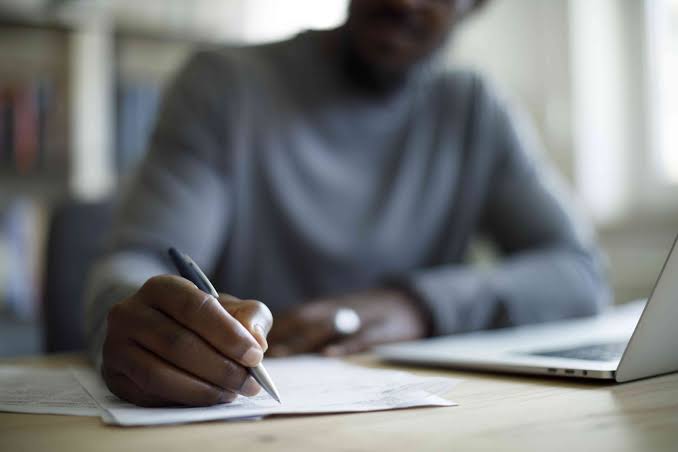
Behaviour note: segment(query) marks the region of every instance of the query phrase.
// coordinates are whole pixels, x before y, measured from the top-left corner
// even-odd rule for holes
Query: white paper
[[[233,403],[204,408],[142,408],[125,402],[110,393],[99,377],[92,371],[77,371],[75,375],[89,393],[106,412],[102,418],[105,422],[121,425],[154,425],[193,422],[223,419],[242,419],[277,414],[303,414],[372,411],[424,406],[451,406],[456,404],[443,398],[460,380],[435,377],[422,377],[403,372],[379,369],[370,369],[351,365],[335,359],[311,357],[267,359],[265,365],[280,393],[283,404],[279,404],[263,392],[252,398],[238,397]]]
[[[5,366],[0,366],[0,411],[30,413],[96,416],[100,414],[100,409],[76,379],[70,369],[51,369],[27,367]]]

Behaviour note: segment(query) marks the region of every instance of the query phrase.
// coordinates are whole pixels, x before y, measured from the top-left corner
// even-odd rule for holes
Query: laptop
[[[541,324],[492,330],[381,346],[376,349],[378,356],[390,362],[475,370],[611,380],[624,382],[678,371],[678,252],[676,248],[676,238],[648,300],[634,302],[612,308],[599,316]]]

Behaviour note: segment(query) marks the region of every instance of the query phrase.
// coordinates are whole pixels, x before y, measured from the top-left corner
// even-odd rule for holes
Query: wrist
[[[389,293],[391,298],[395,299],[402,306],[410,312],[410,316],[421,326],[421,337],[427,337],[431,336],[433,329],[433,322],[432,313],[428,308],[425,302],[410,288],[404,284],[393,284],[385,288]]]

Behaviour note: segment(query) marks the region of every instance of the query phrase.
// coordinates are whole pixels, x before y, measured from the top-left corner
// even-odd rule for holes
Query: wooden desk
[[[678,450],[678,374],[620,385],[446,371],[407,369],[418,373],[447,375],[465,379],[449,396],[461,406],[448,408],[429,408],[359,414],[283,417],[251,422],[219,422],[152,428],[125,428],[104,426],[98,418],[0,413],[0,452],[36,451],[64,452],[95,451],[221,451],[356,451],[497,450],[639,451]],[[82,358],[75,356],[0,361],[51,367],[82,363]],[[373,357],[364,356],[351,359],[361,364],[379,366]]]

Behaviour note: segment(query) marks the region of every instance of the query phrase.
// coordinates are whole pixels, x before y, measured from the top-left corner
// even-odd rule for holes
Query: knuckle
[[[148,279],[141,287],[140,292],[145,293],[149,292],[162,285],[164,285],[165,276],[161,275],[157,275]]]
[[[107,321],[109,325],[118,323],[124,315],[124,308],[121,302],[116,304],[112,305],[107,315]]]
[[[260,301],[256,300],[251,300],[254,305],[256,310],[260,312],[265,315],[269,316],[272,314],[267,306],[267,305]]]
[[[270,310],[267,305],[260,301],[256,300],[246,300],[251,305],[251,309],[256,313],[265,319],[269,324],[272,323],[273,316]]]
[[[158,291],[164,291],[168,290],[173,287],[176,283],[178,277],[174,275],[162,274],[153,276],[146,280],[146,281],[139,290],[139,294],[140,294],[144,297],[152,297],[158,293]]]
[[[164,341],[167,347],[171,350],[177,350],[182,353],[190,353],[196,349],[196,342],[193,336],[188,331],[181,329],[176,329],[166,333],[165,336]]]
[[[199,316],[201,311],[210,305],[214,298],[207,294],[200,294],[199,296],[191,291],[185,291],[178,301],[178,308],[184,319],[195,319]]]

